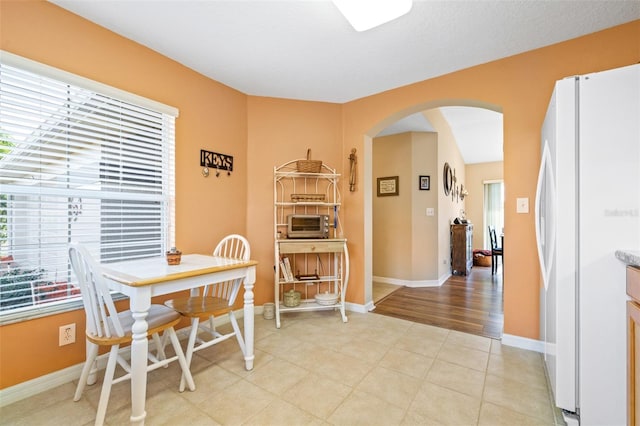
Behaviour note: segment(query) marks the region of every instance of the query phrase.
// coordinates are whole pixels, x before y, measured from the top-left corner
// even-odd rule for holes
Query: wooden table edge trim
[[[133,287],[137,287],[146,286],[154,284],[197,276],[221,271],[226,270],[231,270],[255,266],[259,263],[254,260],[251,260],[242,262],[226,264],[189,271],[182,272],[178,272],[174,274],[168,275],[160,279],[156,278],[139,280],[138,278],[124,273],[112,272],[107,265],[103,265],[103,276],[109,279],[122,284]]]

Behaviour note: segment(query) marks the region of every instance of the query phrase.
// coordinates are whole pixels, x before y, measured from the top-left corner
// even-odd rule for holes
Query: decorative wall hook
[[[452,201],[457,201],[459,194],[459,188],[457,185],[456,169],[453,169],[452,180],[452,189],[451,193],[452,197]]]
[[[214,168],[218,170],[222,170],[226,171],[229,176],[233,170],[233,156],[228,155],[205,150],[200,150],[200,165],[206,169],[210,168]],[[205,174],[203,169],[203,175]],[[215,176],[219,176],[219,172],[218,174]]]
[[[356,181],[356,165],[357,163],[356,150],[357,149],[353,148],[349,157],[350,164],[349,187],[350,192],[354,192],[355,191]]]
[[[462,202],[462,200],[469,195],[467,190],[463,187],[465,186],[461,184],[460,189],[460,199]]]
[[[202,172],[202,174],[205,178],[209,176],[209,171],[208,167],[203,167]]]

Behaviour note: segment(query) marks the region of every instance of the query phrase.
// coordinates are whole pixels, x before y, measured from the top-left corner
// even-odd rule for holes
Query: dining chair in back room
[[[491,244],[492,262],[492,275],[494,275],[497,271],[498,266],[497,261],[499,257],[503,259],[503,247],[498,246],[495,228],[489,226],[489,231]]]

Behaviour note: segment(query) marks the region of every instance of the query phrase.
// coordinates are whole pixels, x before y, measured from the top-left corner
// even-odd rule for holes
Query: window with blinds
[[[484,182],[484,222],[485,226],[484,231],[487,231],[488,227],[495,228],[499,236],[504,228],[504,185],[502,181],[490,182]],[[484,247],[490,249],[491,247],[490,237],[488,232],[484,232]]]
[[[177,111],[153,102],[2,52],[0,59],[0,319],[13,315],[35,316],[80,299],[70,268],[67,250],[70,242],[84,243],[100,263],[162,255],[174,241],[174,174],[175,119]]]

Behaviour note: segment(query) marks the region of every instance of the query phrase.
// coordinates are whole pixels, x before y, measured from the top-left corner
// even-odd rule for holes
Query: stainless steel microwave
[[[292,214],[287,216],[287,238],[329,238],[329,215],[315,214]]]

